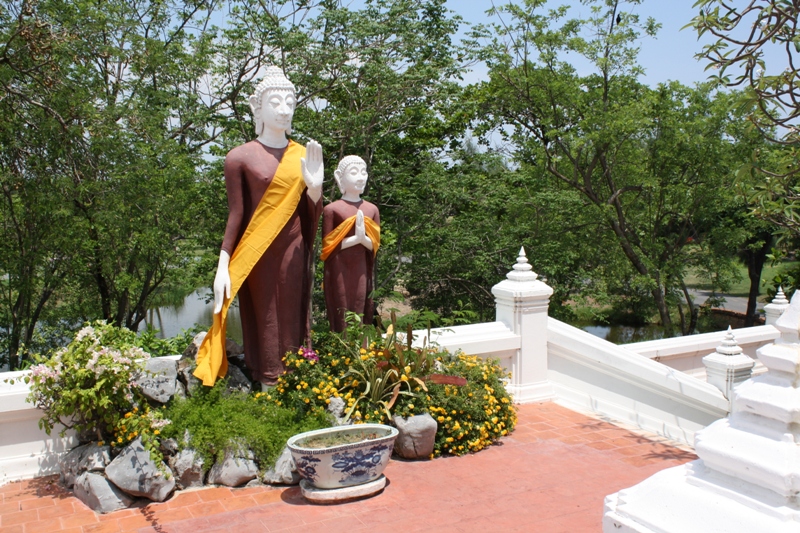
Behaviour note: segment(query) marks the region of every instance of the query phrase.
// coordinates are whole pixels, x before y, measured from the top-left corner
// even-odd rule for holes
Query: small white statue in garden
[[[341,199],[326,206],[323,211],[323,245],[322,258],[325,262],[324,275],[324,291],[328,318],[333,332],[345,330],[345,312],[350,311],[362,315],[364,323],[372,323],[374,307],[371,295],[374,284],[374,259],[380,245],[380,216],[377,206],[360,198],[366,187],[368,177],[367,166],[364,159],[350,154],[341,160],[334,175],[342,195]]]

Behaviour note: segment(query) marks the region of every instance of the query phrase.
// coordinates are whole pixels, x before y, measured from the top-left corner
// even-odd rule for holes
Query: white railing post
[[[553,289],[538,279],[527,259],[522,247],[513,270],[507,274],[507,278],[494,286],[492,292],[496,299],[496,320],[503,323],[516,334],[520,336],[520,348],[512,359],[511,366],[511,381],[507,388],[517,402],[522,403],[546,400],[554,398],[554,390],[547,376],[547,327],[549,298],[553,293]]]
[[[703,357],[703,362],[706,368],[706,381],[719,389],[727,399],[731,400],[734,387],[750,378],[755,361],[743,353],[742,349],[737,343],[729,325],[726,336],[715,352]]]
[[[789,306],[789,302],[786,298],[781,286],[779,286],[778,290],[772,302],[764,306],[765,316],[765,325],[774,325],[778,319]]]

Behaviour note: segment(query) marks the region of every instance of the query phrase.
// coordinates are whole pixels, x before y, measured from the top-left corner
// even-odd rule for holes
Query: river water
[[[146,324],[159,331],[158,337],[169,338],[178,335],[184,330],[192,328],[197,324],[201,325],[205,329],[209,328],[213,319],[213,297],[209,289],[199,289],[186,297],[181,305],[162,307],[150,310],[145,320]],[[238,342],[242,341],[241,322],[237,298],[228,310],[227,335]]]
[[[196,324],[202,325],[204,329],[211,326],[213,313],[213,303],[210,289],[200,289],[187,296],[180,306],[170,306],[153,309],[149,312],[145,322],[159,331],[158,337],[167,338],[180,334],[182,330],[190,329]],[[623,344],[665,338],[664,329],[657,325],[638,326],[596,325],[589,323],[579,323],[574,325],[596,336],[617,344]],[[238,342],[242,339],[239,309],[235,299],[234,303],[229,310],[227,331],[229,336]]]

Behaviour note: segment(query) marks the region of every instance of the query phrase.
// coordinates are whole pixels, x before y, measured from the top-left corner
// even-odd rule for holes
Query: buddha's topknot
[[[296,94],[295,85],[287,78],[281,68],[271,65],[266,70],[263,77],[254,90],[254,95],[260,108],[262,95],[266,92],[273,90],[289,90]]]

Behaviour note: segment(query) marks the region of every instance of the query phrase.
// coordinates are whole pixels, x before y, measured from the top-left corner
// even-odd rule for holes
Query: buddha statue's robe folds
[[[305,148],[291,140],[286,148],[270,148],[256,140],[232,149],[225,158],[224,171],[229,208],[229,214],[222,249],[230,255],[231,296],[226,299],[222,312],[214,315],[214,324],[198,352],[196,376],[207,385],[213,385],[215,379],[225,375],[228,366],[224,355],[225,323],[230,301],[238,291],[246,364],[253,380],[272,385],[285,370],[282,359],[286,352],[302,346],[309,333],[310,321],[311,264],[313,245],[322,209],[322,199],[315,201],[308,197],[301,169],[301,158],[305,156]]]
[[[328,318],[332,330],[338,332],[346,329],[345,312],[349,311],[363,315],[363,322],[368,324],[373,321],[374,305],[370,296],[373,290],[374,268],[374,258],[380,244],[380,217],[378,209],[374,204],[363,200],[355,202],[340,199],[326,206],[323,211],[323,228],[324,292]],[[363,212],[367,236],[372,240],[373,250],[361,245],[357,245],[342,249],[341,241],[348,237],[355,235],[355,220],[359,209]]]

